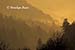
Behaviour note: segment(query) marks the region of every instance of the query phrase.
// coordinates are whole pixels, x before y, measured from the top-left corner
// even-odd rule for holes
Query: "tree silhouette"
[[[57,34],[57,38],[56,36],[55,39],[50,38],[47,42],[47,43],[42,45],[42,47],[38,50],[73,50],[71,49],[70,49],[67,42],[69,41],[64,40],[64,35],[70,33],[70,28],[71,30],[70,26],[71,27],[69,22],[68,22],[67,18],[65,19],[64,20],[63,25],[62,29],[63,28],[62,32],[64,29],[64,34],[60,37],[59,38],[60,34],[59,36],[57,31],[55,34]],[[62,34],[62,33],[63,32],[59,33]],[[73,23],[73,25],[74,25],[74,24]],[[74,29],[73,28],[73,30],[74,30]]]
[[[38,50],[40,49],[42,45],[42,41],[40,37],[38,40],[37,49]]]
[[[47,43],[42,45],[42,47],[38,50],[67,50],[66,42],[64,41],[63,36],[61,38],[57,37],[56,38],[55,40],[51,38],[47,41]]]
[[[23,50],[30,50],[30,48],[23,48]]]
[[[0,42],[0,50],[8,50],[9,49],[7,44],[1,41]]]
[[[64,32],[68,33],[68,31],[70,24],[67,19],[68,18],[65,18],[63,24],[63,28]]]
[[[74,40],[75,36],[75,22],[71,23],[73,24],[68,24],[70,23],[66,20],[68,19],[64,19],[63,25],[64,35],[63,36],[64,40],[68,43],[66,43],[69,48],[69,50],[75,50],[75,38]]]

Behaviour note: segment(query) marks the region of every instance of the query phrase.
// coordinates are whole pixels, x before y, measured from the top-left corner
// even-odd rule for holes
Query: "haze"
[[[61,24],[64,18],[69,18],[67,19],[71,22],[75,20],[75,0],[38,0],[40,1],[36,0],[27,0],[29,4],[31,4],[41,10],[45,13],[51,15],[54,19],[56,21],[60,24]]]

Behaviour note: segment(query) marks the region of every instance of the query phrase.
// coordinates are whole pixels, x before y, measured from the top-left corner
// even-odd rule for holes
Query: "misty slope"
[[[52,27],[52,25],[54,25],[54,22],[52,17],[46,14],[44,14],[42,11],[36,8],[29,4],[29,3],[26,2],[26,0],[2,0],[2,1],[0,0],[1,2],[0,2],[0,10],[1,10],[0,12],[5,15],[7,15],[7,16],[13,16],[13,18],[19,18],[27,22],[26,23],[32,27],[31,25],[32,24],[31,22],[33,21],[33,22],[35,22],[35,23],[38,22],[39,23],[40,22],[40,23],[44,23],[45,24],[45,26],[47,26],[47,27],[42,27],[44,30],[48,30],[50,25]],[[25,6],[25,7],[29,7],[29,9],[26,9],[26,10],[11,10],[11,9],[8,9],[6,8],[7,6]],[[16,17],[14,17],[15,15]],[[47,25],[48,25],[48,26]]]
[[[1,1],[0,4],[0,13],[4,14],[1,16],[0,15],[0,20],[3,20],[1,21],[0,22],[0,31],[2,35],[2,37],[0,34],[1,39],[2,39],[10,43],[13,43],[13,46],[16,47],[21,47],[25,45],[28,47],[31,47],[32,49],[33,50],[33,48],[35,48],[37,41],[39,37],[43,39],[43,41],[46,41],[48,37],[49,37],[53,34],[51,34],[54,30],[56,26],[55,25],[53,20],[52,17],[48,16],[50,15],[45,14],[41,11],[29,4],[24,0],[1,0],[3,1],[0,0]],[[16,6],[17,5],[22,6],[22,5],[30,7],[28,8],[30,9],[24,10],[10,10],[6,9],[6,6]],[[8,16],[5,16],[6,15]],[[4,18],[1,18],[2,17]],[[5,40],[6,39],[8,40]]]
[[[40,38],[44,41],[47,40],[48,36],[49,37],[51,36],[41,28],[41,25],[45,25],[43,23],[39,25],[36,25],[40,23],[34,24],[37,26],[31,27],[27,24],[25,23],[27,22],[17,19],[12,18],[14,17],[9,17],[8,19],[8,16],[4,16],[0,14],[0,40],[1,40],[5,42],[10,43],[8,44],[12,47],[22,47],[26,46],[32,48],[32,49],[36,47],[37,40]]]

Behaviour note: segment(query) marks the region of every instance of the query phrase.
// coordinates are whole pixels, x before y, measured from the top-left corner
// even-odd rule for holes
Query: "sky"
[[[54,20],[60,24],[63,22],[64,18],[68,18],[68,20],[70,23],[74,21],[75,19],[75,0],[38,0],[40,1],[36,0],[27,0],[28,3],[31,4],[37,8],[41,10],[45,13],[53,17]]]

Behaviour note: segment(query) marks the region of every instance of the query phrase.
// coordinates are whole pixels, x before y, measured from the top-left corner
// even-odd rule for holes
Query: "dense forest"
[[[74,35],[75,31],[75,22],[74,22],[71,24],[69,23],[67,19],[64,19],[63,23],[61,29],[62,27],[62,32],[57,31],[57,32],[54,33],[57,34],[57,37],[53,38],[49,38],[45,44],[41,42],[43,41],[42,40],[40,37],[37,42],[39,42],[36,44],[38,44],[36,48],[36,50],[75,50],[75,38],[74,40],[75,34]],[[28,33],[30,32],[26,32],[31,29],[27,26],[29,25],[26,25],[24,21],[20,20],[17,20],[16,17],[14,18],[11,16],[12,17],[4,16],[1,14],[0,15],[0,35],[1,33],[0,37],[0,50],[14,50],[14,49],[10,47],[10,44],[14,42],[15,40],[16,42],[16,39],[19,39],[19,37],[16,37],[17,33],[26,33],[24,32]],[[18,48],[15,50],[31,50],[31,48],[24,47],[22,48]],[[44,31],[39,28],[41,27],[37,28],[41,30],[37,33],[41,33],[40,31],[44,32],[43,33],[47,33],[45,32]],[[24,40],[22,38],[24,37],[21,37],[21,40],[17,40],[17,41],[17,43],[22,40]],[[11,38],[7,36],[9,36],[12,35],[12,37]],[[60,38],[60,35],[59,34],[63,34]],[[15,28],[14,25],[17,25]],[[4,35],[2,33],[6,33]],[[8,35],[6,34],[11,33]],[[11,26],[11,27],[8,26],[12,25]],[[6,40],[3,39],[6,38]],[[22,30],[20,29],[23,28]],[[32,31],[31,33],[33,33]],[[34,33],[36,33],[35,31]],[[16,44],[15,42],[14,44]],[[19,31],[21,32],[18,32]],[[11,41],[8,41],[9,40]],[[23,42],[24,44],[24,41]]]

